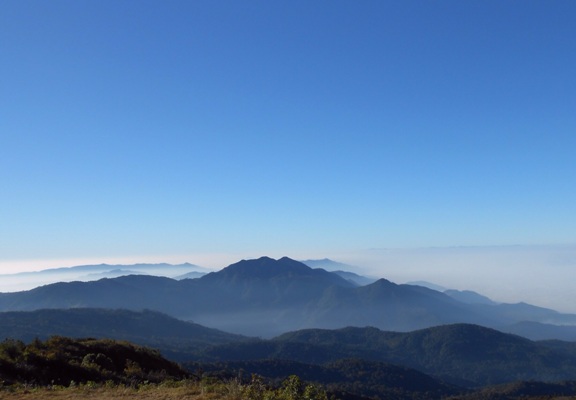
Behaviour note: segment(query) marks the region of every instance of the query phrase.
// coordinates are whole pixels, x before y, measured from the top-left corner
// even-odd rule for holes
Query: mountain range
[[[44,308],[63,309],[85,307],[134,310],[139,311],[146,309],[159,311],[174,317],[236,334],[264,337],[272,337],[285,332],[310,328],[336,329],[351,326],[370,326],[393,331],[408,331],[446,324],[461,323],[476,324],[512,332],[526,321],[542,324],[554,339],[555,324],[576,325],[576,315],[559,313],[555,311],[522,303],[513,304],[461,301],[454,297],[419,285],[396,284],[384,279],[362,286],[333,272],[313,268],[287,257],[276,260],[266,257],[252,260],[243,260],[216,272],[211,272],[199,278],[179,280],[155,276],[133,275],[88,282],[55,283],[26,291],[11,293],[0,293],[0,311],[29,311]],[[562,338],[567,337],[564,329]]]
[[[168,277],[176,279],[195,278],[204,275],[210,271],[207,269],[190,263],[176,264],[158,263],[160,264],[141,264],[123,265],[97,264],[93,265],[84,265],[69,267],[55,268],[36,271],[7,274],[0,274],[0,292],[13,292],[32,289],[36,287],[52,283],[78,281],[91,281],[106,278],[111,278],[128,275],[148,275]]]
[[[392,379],[406,390],[439,390],[445,394],[454,393],[454,389],[442,382],[462,388],[472,388],[523,380],[558,381],[572,379],[576,376],[576,343],[557,341],[534,341],[476,325],[464,324],[446,325],[409,332],[390,332],[371,327],[358,328],[351,327],[334,330],[312,329],[289,332],[271,339],[250,338],[231,334],[176,319],[154,311],[137,312],[122,310],[83,309],[0,312],[0,337],[31,342],[37,339],[44,340],[55,335],[76,338],[116,339],[156,348],[169,359],[183,363],[190,370],[223,370],[257,374],[273,379],[281,379],[295,373],[304,379],[327,384],[362,381],[368,391],[382,385],[382,380]]]
[[[235,362],[239,364],[262,360],[288,360],[313,365],[326,365],[344,359],[352,359],[400,365],[420,371],[443,381],[464,387],[475,387],[524,380],[558,381],[572,379],[576,376],[576,344],[567,342],[537,342],[481,326],[468,324],[451,324],[409,332],[388,332],[373,328],[359,328],[351,327],[334,330],[315,329],[290,332],[269,340],[238,342],[218,345],[208,348],[198,356],[198,360]]]

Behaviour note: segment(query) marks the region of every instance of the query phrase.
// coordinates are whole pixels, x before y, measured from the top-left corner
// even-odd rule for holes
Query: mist
[[[403,283],[420,280],[430,282],[451,289],[476,291],[498,302],[514,303],[523,302],[564,312],[576,313],[576,294],[573,287],[576,270],[576,245],[566,245],[546,246],[488,246],[466,247],[437,247],[410,249],[377,249],[341,254],[339,260],[362,267],[362,273],[388,279],[396,283]]]
[[[40,286],[60,282],[85,281],[83,282],[93,281],[105,278],[114,278],[129,275],[151,275],[179,279],[185,274],[191,274],[194,278],[210,271],[206,269],[189,263],[175,265],[163,263],[157,264],[142,264],[120,265],[101,264],[93,265],[83,265],[71,267],[54,268],[37,271],[33,271],[8,274],[0,274],[0,292],[13,292],[29,290]]]

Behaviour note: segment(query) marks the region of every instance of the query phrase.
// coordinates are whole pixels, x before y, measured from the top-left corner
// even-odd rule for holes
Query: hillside
[[[0,343],[0,380],[4,385],[19,382],[25,382],[40,385],[54,384],[68,386],[72,382],[99,382],[112,381],[118,383],[143,382],[145,381],[158,382],[169,378],[180,379],[190,375],[176,364],[161,357],[158,352],[128,343],[109,340],[85,339],[73,339],[56,336],[45,341],[35,340],[28,344],[15,340],[6,340]]]
[[[555,341],[556,347],[475,325],[456,324],[424,329],[406,333],[381,331],[375,328],[347,328],[336,330],[304,330],[285,334],[268,341],[257,341],[216,346],[203,351],[200,357],[207,361],[246,361],[264,359],[291,360],[311,364],[321,365],[348,358],[361,359],[406,366],[460,386],[474,387],[520,380],[531,380],[554,381],[572,379],[576,376],[576,355],[565,350],[571,345]]]
[[[45,341],[35,340],[28,344],[15,340],[8,339],[0,343],[0,398],[28,399],[113,398],[163,399],[170,398],[240,400],[268,399],[273,400],[327,400],[328,396],[322,387],[304,382],[297,376],[286,377],[280,385],[269,386],[257,376],[248,381],[237,378],[229,380],[213,375],[192,375],[176,364],[161,357],[156,351],[129,343],[110,340],[77,339],[55,336]]]
[[[236,341],[247,340],[244,337],[201,326],[194,323],[182,321],[161,313],[147,310],[140,312],[120,310],[75,308],[64,310],[49,309],[26,312],[8,312],[0,313],[0,338],[9,338],[21,340],[27,342],[37,338],[46,339],[55,335],[77,338],[89,337],[94,338],[105,338],[129,341],[136,344],[157,348],[166,356],[174,360],[184,360],[191,354],[209,345],[221,344]]]

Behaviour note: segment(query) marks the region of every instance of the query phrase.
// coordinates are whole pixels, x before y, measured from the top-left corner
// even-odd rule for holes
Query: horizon
[[[302,258],[325,257],[362,267],[372,274],[398,280],[437,278],[451,285],[503,299],[522,299],[544,306],[552,304],[575,312],[576,296],[569,291],[576,264],[576,186],[572,184],[576,170],[576,79],[575,3],[571,1],[511,3],[494,1],[390,2],[240,2],[72,1],[8,0],[0,3],[0,36],[3,48],[0,99],[0,272],[120,260],[171,262],[179,260],[221,268],[239,259],[264,255]]]

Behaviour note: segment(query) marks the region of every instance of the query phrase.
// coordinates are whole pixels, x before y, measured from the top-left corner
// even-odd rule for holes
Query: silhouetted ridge
[[[454,324],[408,332],[387,332],[372,328],[360,328],[350,327],[336,330],[310,329],[287,333],[268,341],[245,343],[238,342],[210,348],[204,355],[209,360],[231,360],[278,359],[325,365],[343,359],[360,359],[401,365],[418,370],[454,384],[470,387],[523,380],[534,380],[557,381],[574,378],[576,371],[576,354],[563,343],[544,344],[476,325]]]
[[[347,287],[352,287],[353,285],[345,279],[321,269],[313,269],[302,263],[287,257],[276,260],[269,257],[262,257],[254,260],[243,260],[233,264],[217,272],[210,273],[200,279],[204,282],[208,282],[223,281],[231,283],[246,280],[263,280],[294,279],[312,279],[335,285]]]
[[[8,312],[0,313],[0,338],[11,338],[30,342],[36,338],[45,339],[55,335],[76,338],[88,337],[93,338],[109,338],[119,340],[127,340],[134,343],[160,349],[164,355],[174,358],[183,357],[189,352],[196,351],[200,348],[211,345],[226,343],[246,339],[240,336],[205,327],[195,323],[179,320],[158,312],[147,310],[140,312],[120,310],[85,308],[75,308],[65,310],[51,309],[23,312]]]

